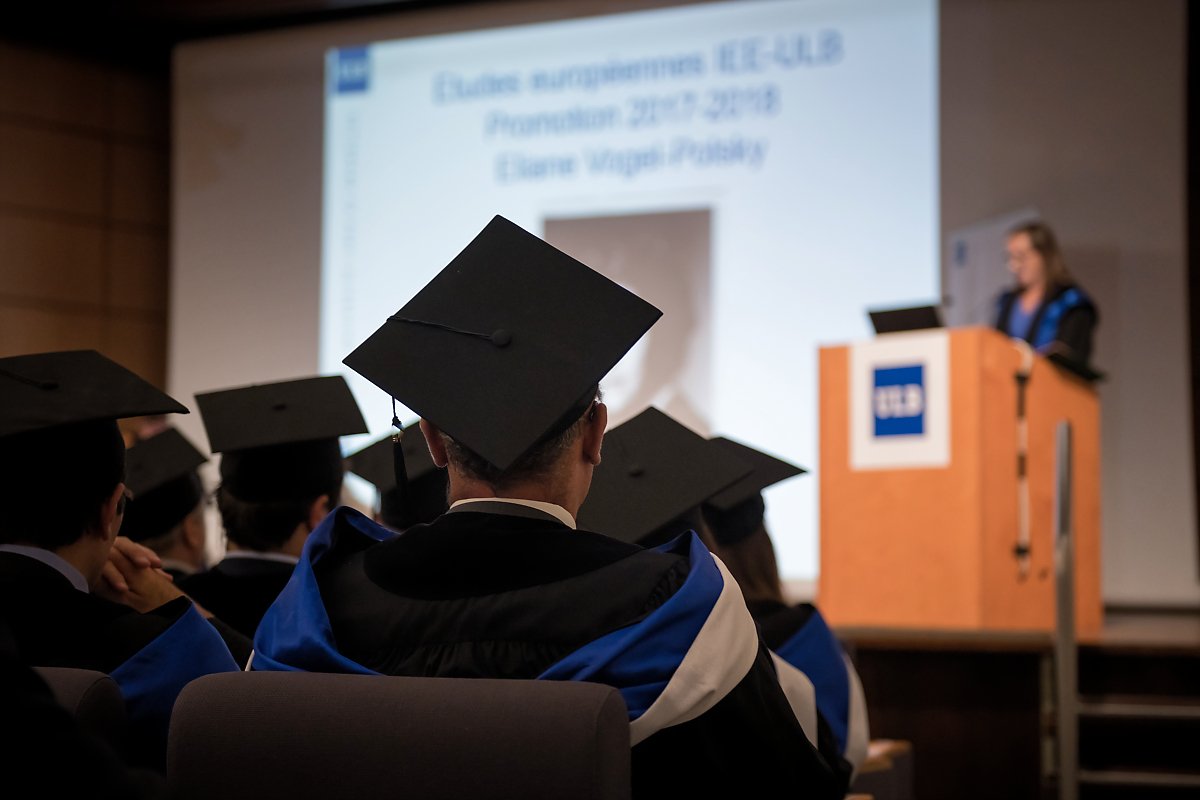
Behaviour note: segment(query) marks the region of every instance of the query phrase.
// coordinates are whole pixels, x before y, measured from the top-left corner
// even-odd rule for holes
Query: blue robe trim
[[[1040,351],[1052,344],[1057,338],[1060,321],[1067,312],[1091,303],[1079,289],[1072,287],[1061,293],[1047,305],[1043,312],[1036,332],[1030,341],[1034,349]]]
[[[690,532],[655,550],[689,556],[691,569],[681,588],[661,606],[638,622],[605,635],[581,647],[543,672],[538,679],[599,682],[618,688],[626,702],[631,722],[641,716],[659,697],[708,618],[725,584],[719,570],[698,536]],[[328,516],[310,535],[292,578],[263,618],[255,637],[251,669],[262,670],[378,674],[338,652],[313,568],[332,547],[335,530],[338,536],[359,535],[378,543],[395,535],[351,508],[341,507]]]
[[[850,685],[848,671],[841,646],[819,612],[814,609],[813,614],[802,628],[776,650],[776,654],[805,674],[813,682],[818,710],[829,725],[837,740],[839,752],[845,754],[847,745],[850,709]]]
[[[171,711],[180,692],[188,682],[208,674],[240,670],[219,634],[196,610],[194,606],[189,605],[184,613],[161,634],[110,673],[124,697],[131,724],[152,732],[161,741],[166,741]]]
[[[612,632],[589,643],[553,665],[540,675],[541,679],[586,681],[604,684],[618,688],[627,706],[631,722],[640,717],[661,694],[695,640],[714,607],[724,585],[723,579],[711,556],[695,533],[689,532],[656,549],[660,552],[687,555],[690,562],[689,574],[678,591],[663,604],[640,622]]]
[[[354,533],[376,543],[392,538],[395,534],[348,507],[338,507],[321,522],[305,543],[300,560],[286,586],[268,609],[255,633],[253,655],[250,668],[254,670],[341,673],[373,675],[377,673],[344,656],[337,650],[330,621],[322,600],[313,567],[333,548],[335,530],[342,536]]]

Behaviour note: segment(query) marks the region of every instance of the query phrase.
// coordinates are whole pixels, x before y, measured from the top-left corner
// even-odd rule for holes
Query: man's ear
[[[442,438],[440,430],[432,423],[422,418],[419,424],[426,441],[433,463],[439,468],[446,468],[449,462],[446,445]]]
[[[104,502],[100,510],[98,530],[92,532],[106,541],[114,540],[119,533],[126,504],[126,487],[124,483],[119,483],[109,497]]]
[[[202,506],[184,518],[182,526],[182,537],[187,547],[194,552],[203,552],[206,545],[206,522]]]
[[[582,439],[582,450],[584,459],[593,466],[601,464],[601,452],[603,439],[607,426],[608,418],[606,405],[602,402],[597,402],[589,413]]]
[[[329,495],[325,494],[320,496],[313,501],[308,510],[307,527],[311,530],[316,528],[332,509]]]

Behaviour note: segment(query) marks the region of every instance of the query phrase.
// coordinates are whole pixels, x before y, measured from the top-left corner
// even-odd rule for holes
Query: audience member
[[[336,504],[341,492],[344,472],[339,436],[367,432],[364,420],[343,377],[310,378],[243,387],[196,395],[212,452],[222,454],[217,501],[229,547],[223,560],[206,572],[183,579],[182,588],[217,616],[246,635],[252,637],[264,613],[288,581],[309,534]]]
[[[607,683],[621,690],[630,712],[635,795],[664,796],[780,791],[812,797],[840,797],[846,786],[808,739],[732,578],[693,534],[654,551],[574,528],[601,452],[608,411],[597,395],[597,382],[660,316],[658,310],[499,216],[424,289],[347,358],[345,363],[418,413],[434,463],[449,470],[450,510],[429,525],[418,525],[397,536],[348,508],[329,516],[310,539],[294,578],[264,619],[255,640],[254,668],[440,676],[562,679]]]
[[[6,510],[0,521],[0,612],[26,664],[94,669],[111,675],[124,695],[130,716],[134,759],[161,767],[170,710],[181,687],[199,675],[239,668],[219,634],[165,575],[134,563],[141,548],[131,543],[115,547],[127,498],[124,480],[125,448],[116,420],[137,414],[186,413],[185,408],[144,381],[92,350],[0,358],[0,502]],[[104,579],[106,569],[115,574],[110,583]]]
[[[205,494],[197,468],[208,459],[174,428],[167,429],[135,444],[126,451],[126,482],[131,494],[122,526],[122,534],[156,552],[162,560],[163,568],[175,581],[204,569],[206,558],[207,528],[205,513]]]
[[[767,487],[806,471],[801,468],[730,439],[716,438],[710,444],[752,466],[752,472],[708,499],[704,507],[704,537],[714,554],[723,561],[741,587],[748,606],[759,625],[763,639],[773,652],[803,673],[813,682],[822,719],[829,724],[840,755],[856,770],[865,757],[869,740],[865,703],[860,682],[852,664],[815,606],[809,603],[787,604],[771,539],[765,527],[765,503],[761,493]]]

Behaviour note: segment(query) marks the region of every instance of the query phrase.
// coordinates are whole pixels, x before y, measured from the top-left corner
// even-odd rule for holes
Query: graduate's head
[[[222,453],[217,501],[228,540],[241,548],[262,551],[290,549],[302,544],[304,536],[338,503],[345,469],[338,437],[366,432],[366,425],[343,377],[319,377],[234,388],[197,395],[197,401],[213,453]]]
[[[197,470],[207,459],[196,447],[174,428],[167,427],[154,435],[138,440],[126,452],[126,480],[131,496],[126,508],[122,528],[123,535],[157,552],[160,556],[186,562],[197,568],[203,566],[206,535],[204,508],[205,492]]]
[[[124,442],[115,420],[105,420],[64,425],[0,439],[0,502],[6,510],[0,528],[0,542],[27,544],[50,550],[73,544],[87,533],[115,534],[124,508]]]
[[[1034,287],[1055,287],[1069,284],[1071,279],[1053,230],[1045,222],[1033,221],[1018,225],[1009,230],[1006,241],[1006,260],[1019,288],[1023,290]]]
[[[215,495],[227,538],[240,548],[266,552],[282,549],[287,544],[311,531],[336,504],[340,495],[344,472],[343,461],[338,440],[332,439],[274,445],[223,453],[220,468],[221,483]]]
[[[711,440],[712,444],[732,456],[736,456],[751,466],[750,472],[742,478],[709,498],[703,508],[706,544],[725,564],[739,584],[746,599],[751,602],[785,602],[774,547],[765,525],[765,501],[761,492],[768,487],[806,472],[803,468],[731,439],[720,437]]]
[[[451,493],[457,497],[466,494],[477,495],[481,491],[498,496],[520,496],[534,493],[559,504],[574,514],[588,493],[594,468],[601,461],[601,448],[607,423],[607,410],[596,387],[591,392],[594,398],[581,414],[525,452],[503,470],[473,450],[438,429],[433,423],[422,421],[422,430],[430,444],[429,450],[435,465],[448,469]]]
[[[106,554],[120,527],[126,500],[124,442],[116,421],[125,417],[161,413],[188,413],[185,408],[143,380],[94,351],[69,351],[0,359],[0,500],[6,512],[0,517],[0,542],[25,544],[51,550],[89,545],[86,567],[98,569]]]
[[[704,506],[705,529],[702,534],[707,546],[727,567],[739,585],[747,602],[784,602],[783,592],[773,545],[764,523],[765,505],[760,493],[726,510],[719,510],[711,506]]]
[[[607,409],[597,398],[597,384],[661,315],[658,310],[610,280],[501,217],[496,217],[448,266],[344,360],[346,364],[420,416],[433,461],[449,467],[451,499],[488,491],[556,502],[574,514],[586,494],[607,422]]]

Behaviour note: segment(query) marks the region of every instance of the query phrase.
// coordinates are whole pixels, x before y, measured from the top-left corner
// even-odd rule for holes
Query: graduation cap
[[[711,497],[705,502],[704,511],[713,535],[721,544],[729,545],[748,538],[762,524],[765,507],[761,492],[766,488],[789,478],[808,473],[805,469],[741,443],[724,437],[718,437],[711,440],[712,445],[750,465],[751,472]]]
[[[145,541],[168,533],[199,505],[203,497],[203,487],[196,469],[208,459],[177,430],[170,428],[134,445],[126,451],[126,484],[133,497],[126,507],[120,533],[135,541]]]
[[[343,377],[327,376],[247,386],[200,394],[196,398],[213,453],[223,453],[220,468],[222,485],[241,501],[254,502],[310,500],[340,485],[343,467],[338,437],[368,432],[363,417]]]
[[[415,524],[432,521],[447,509],[447,472],[437,467],[432,460],[424,437],[418,425],[414,423],[405,427],[401,444],[406,467],[407,487],[398,487],[395,470],[392,435],[380,439],[346,458],[347,469],[375,485],[380,495],[380,516],[385,525],[401,531]]]
[[[185,407],[135,374],[93,350],[80,350],[46,353],[0,358],[0,438],[49,429],[64,425],[97,421],[112,421],[131,417],[171,413],[189,413]]]
[[[533,447],[565,429],[588,410],[596,384],[661,316],[660,311],[610,280],[498,215],[426,286],[345,359],[344,363],[501,471],[509,468]]]
[[[752,469],[742,458],[714,444],[656,408],[652,407],[605,434],[602,463],[594,469],[590,492],[579,513],[579,526],[625,541],[653,545],[681,533],[687,526],[666,530],[674,521],[687,516],[713,495],[747,475]]]

